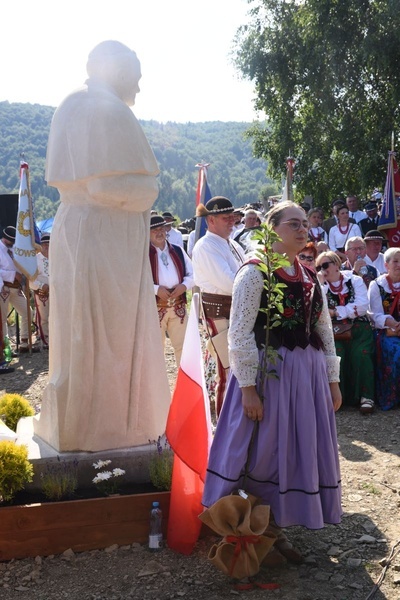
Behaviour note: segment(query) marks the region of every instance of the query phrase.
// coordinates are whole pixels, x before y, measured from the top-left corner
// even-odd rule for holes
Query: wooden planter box
[[[0,507],[0,561],[21,558],[59,554],[70,548],[76,552],[105,548],[113,544],[126,545],[135,542],[144,543],[148,540],[149,514],[153,501],[159,501],[163,514],[163,522],[164,536],[166,532],[169,510],[170,492],[158,492],[56,502],[6,507]]]

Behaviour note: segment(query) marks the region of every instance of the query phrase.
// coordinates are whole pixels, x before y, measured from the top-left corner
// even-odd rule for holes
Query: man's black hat
[[[42,244],[45,243],[50,243],[50,233],[48,232],[46,232],[41,235],[41,240],[40,240]]]
[[[176,219],[172,214],[171,212],[167,211],[166,211],[162,213],[162,217],[165,219],[170,219],[174,221],[176,221]]]
[[[8,240],[12,242],[15,242],[16,232],[16,228],[12,226],[8,226],[3,229],[3,237]]]
[[[377,240],[386,241],[386,239],[385,237],[380,231],[376,230],[372,230],[368,232],[367,232],[364,237],[364,241],[366,242],[370,240]]]
[[[215,196],[207,202],[205,206],[203,204],[199,204],[196,211],[196,216],[203,216],[216,215],[224,213],[226,214],[233,213],[235,209],[230,200],[225,197],[219,196]]]
[[[153,229],[159,227],[166,226],[167,224],[163,217],[158,215],[155,215],[151,217],[150,224],[150,229]]]

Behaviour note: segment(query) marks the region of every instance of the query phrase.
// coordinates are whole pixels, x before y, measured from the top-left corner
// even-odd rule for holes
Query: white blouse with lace
[[[368,308],[368,299],[367,288],[362,278],[349,272],[342,272],[341,274],[343,278],[343,290],[345,294],[349,293],[349,289],[348,282],[351,282],[354,292],[354,301],[346,304],[342,306],[338,305],[336,306],[337,318],[338,320],[347,319],[354,319],[366,315]],[[329,289],[333,294],[337,295],[339,290],[337,284],[342,282],[331,283],[327,282],[321,287],[326,295]]]
[[[368,290],[369,304],[369,315],[376,329],[387,329],[390,327],[386,325],[386,320],[391,314],[385,314],[380,293],[379,286],[383,288],[385,292],[390,294],[392,290],[389,285],[386,274],[383,274],[373,281],[372,281]],[[396,283],[393,282],[393,288],[396,293],[400,292],[400,282]]]
[[[250,264],[240,269],[235,279],[233,289],[232,304],[228,334],[229,354],[230,366],[239,383],[239,387],[246,387],[255,385],[259,362],[259,355],[253,331],[260,305],[264,282],[262,274],[255,264]],[[340,358],[336,356],[335,346],[333,336],[331,319],[328,310],[325,294],[323,294],[323,309],[316,327],[316,331],[322,340],[326,357],[328,382],[339,382],[339,374]],[[293,275],[295,271],[294,266],[284,268],[288,274]],[[304,281],[311,282],[305,270],[301,267]]]

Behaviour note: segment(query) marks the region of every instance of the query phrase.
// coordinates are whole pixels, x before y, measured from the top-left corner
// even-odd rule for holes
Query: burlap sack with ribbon
[[[260,565],[274,544],[276,537],[265,532],[269,522],[270,514],[270,506],[261,505],[259,499],[251,495],[246,498],[239,495],[229,495],[220,499],[209,508],[204,511],[199,517],[207,526],[223,537],[222,541],[212,547],[209,553],[208,557],[215,566],[224,573],[232,578],[239,579],[256,575],[260,569]]]

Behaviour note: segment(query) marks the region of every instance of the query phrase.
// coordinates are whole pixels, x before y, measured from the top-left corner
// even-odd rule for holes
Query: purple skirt
[[[342,513],[341,504],[340,472],[335,418],[327,376],[325,356],[322,351],[309,346],[305,349],[298,347],[291,351],[283,347],[278,351],[283,359],[275,366],[279,379],[268,378],[265,385],[265,399],[264,418],[260,423],[251,454],[249,470],[244,490],[261,498],[262,502],[269,505],[279,526],[301,525],[311,529],[323,528],[324,523],[335,524],[340,522]],[[211,448],[202,503],[208,507],[222,497],[243,487],[243,476],[254,423],[244,415],[241,400],[241,391],[235,377],[231,374],[226,395]]]

